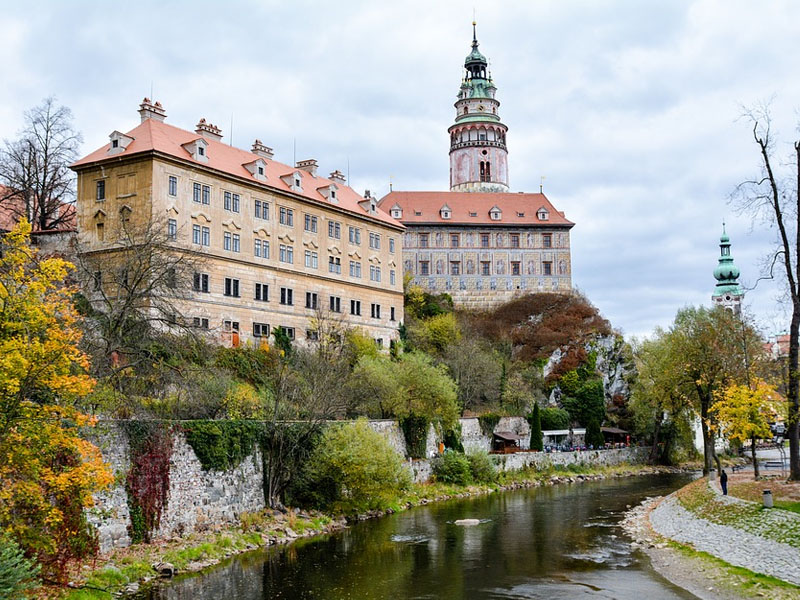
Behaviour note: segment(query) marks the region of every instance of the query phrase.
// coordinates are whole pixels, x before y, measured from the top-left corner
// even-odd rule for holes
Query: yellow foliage
[[[715,394],[716,401],[709,410],[715,418],[717,425],[729,439],[736,440],[742,443],[752,439],[766,438],[771,437],[769,422],[779,415],[783,407],[779,397],[773,387],[758,379],[753,386],[733,384]]]
[[[245,383],[239,383],[229,389],[224,399],[224,405],[227,417],[231,419],[261,419],[265,418],[264,403],[262,398],[253,386]]]

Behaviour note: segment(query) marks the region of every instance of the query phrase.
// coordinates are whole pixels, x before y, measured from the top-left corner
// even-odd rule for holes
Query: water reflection
[[[222,599],[260,600],[269,598],[314,599],[480,599],[555,599],[612,598],[620,600],[641,600],[642,596],[667,600],[695,598],[656,576],[638,554],[632,554],[627,540],[617,525],[627,505],[638,503],[644,496],[665,493],[688,480],[679,476],[662,476],[523,490],[434,505],[358,525],[335,535],[300,541],[290,547],[250,553],[205,574],[175,581],[138,596],[142,600],[199,600]],[[454,524],[455,519],[480,518],[481,524],[465,528]]]

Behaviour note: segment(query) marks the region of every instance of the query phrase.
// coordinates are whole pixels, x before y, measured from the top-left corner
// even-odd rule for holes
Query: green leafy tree
[[[533,450],[543,451],[543,438],[541,418],[539,404],[535,402],[530,420],[531,431],[530,436],[530,448]]]
[[[594,447],[595,448],[601,448],[604,444],[604,437],[601,430],[600,422],[595,419],[591,419],[586,426],[585,443]]]
[[[570,415],[566,410],[553,407],[545,407],[540,410],[541,428],[544,430],[555,430],[568,429],[570,424]]]
[[[27,597],[27,591],[36,586],[39,568],[33,560],[25,558],[23,550],[13,540],[0,536],[0,597],[9,600],[22,600]]]

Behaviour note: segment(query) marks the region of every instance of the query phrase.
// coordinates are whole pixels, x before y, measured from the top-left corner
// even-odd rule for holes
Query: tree
[[[62,283],[73,265],[59,258],[39,259],[29,240],[30,224],[23,219],[18,226],[4,237],[0,243],[0,443],[5,438],[16,423],[24,417],[23,402],[31,400],[41,403],[69,402],[90,392],[94,383],[88,374],[89,364],[87,356],[77,347],[82,337],[72,302],[72,290]]]
[[[0,154],[0,182],[7,188],[0,191],[0,204],[15,213],[18,219],[26,218],[38,231],[58,229],[74,219],[73,203],[75,195],[75,180],[68,166],[77,159],[82,137],[73,127],[70,108],[58,105],[56,99],[52,96],[24,114],[25,124],[17,140],[6,140]]]
[[[25,592],[36,585],[39,566],[33,561],[24,557],[22,549],[13,541],[0,536],[0,597],[10,600],[23,600]]]
[[[779,410],[777,396],[773,388],[760,380],[755,380],[752,385],[740,385],[734,384],[716,392],[716,401],[711,409],[719,428],[728,438],[743,443],[751,441],[751,453],[755,480],[759,480],[759,470],[756,455],[756,440],[771,437],[770,421]]]
[[[530,437],[530,448],[533,450],[543,451],[543,441],[542,426],[539,405],[537,401],[534,405],[530,421],[531,430]]]
[[[191,334],[192,328],[182,313],[191,297],[193,287],[201,287],[202,281],[195,281],[196,261],[189,253],[178,249],[170,237],[165,219],[153,219],[139,223],[123,218],[117,232],[107,232],[103,248],[97,249],[80,243],[78,258],[79,275],[84,287],[79,306],[88,323],[86,344],[93,357],[94,374],[107,378],[120,390],[126,377],[135,378],[137,366],[158,362],[153,342],[159,333],[170,331]]]
[[[487,345],[479,340],[471,336],[465,336],[458,341],[448,346],[442,357],[458,387],[458,398],[461,409],[474,411],[497,404],[499,399],[499,382],[502,368],[500,356]]]
[[[766,278],[773,278],[776,265],[780,264],[779,271],[785,279],[791,310],[787,396],[790,451],[790,480],[800,481],[800,374],[798,370],[798,359],[800,355],[800,138],[794,141],[792,158],[783,165],[781,160],[776,158],[775,140],[772,135],[771,118],[768,106],[761,106],[744,113],[752,125],[752,134],[760,155],[761,171],[760,176],[739,185],[736,193],[743,208],[765,216],[778,227],[778,241],[767,262],[769,266]]]
[[[586,427],[585,438],[585,444],[594,448],[601,448],[604,444],[605,441],[601,429],[599,420],[593,418],[588,423]]]

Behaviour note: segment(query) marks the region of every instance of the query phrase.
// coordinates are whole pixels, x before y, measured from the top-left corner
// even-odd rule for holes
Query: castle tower
[[[496,89],[488,69],[488,60],[479,52],[475,24],[473,21],[473,33],[472,50],[465,60],[465,73],[455,106],[457,112],[455,122],[448,130],[451,139],[450,154],[450,191],[471,192],[509,192],[506,139],[507,128],[500,120],[498,113],[499,103],[495,98]]]
[[[730,239],[725,230],[723,222],[723,231],[720,241],[720,256],[718,265],[714,271],[714,276],[717,281],[712,297],[713,303],[733,311],[736,315],[740,314],[743,292],[738,282],[740,271],[736,266],[730,252]]]

